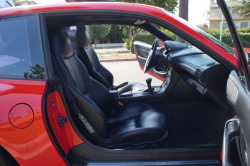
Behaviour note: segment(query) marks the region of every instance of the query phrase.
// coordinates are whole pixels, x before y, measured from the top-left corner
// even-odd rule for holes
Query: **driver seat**
[[[109,89],[113,87],[114,87],[113,82],[114,79],[112,73],[103,66],[100,62],[96,53],[92,47],[91,46],[90,41],[90,37],[88,32],[86,29],[85,25],[82,23],[77,23],[76,42],[77,52],[79,59],[83,62],[87,69],[91,77],[92,77],[99,82]],[[145,85],[137,82],[131,82],[126,85],[118,89],[119,94],[128,93],[136,93],[139,91],[143,91],[148,89],[149,88]]]

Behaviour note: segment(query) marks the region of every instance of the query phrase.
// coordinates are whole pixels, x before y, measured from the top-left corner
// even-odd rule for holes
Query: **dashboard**
[[[225,90],[228,74],[226,70],[216,61],[209,56],[198,49],[196,47],[181,43],[173,41],[166,41],[164,42],[166,50],[163,55],[166,60],[168,64],[168,68],[173,68],[177,73],[181,75],[185,82],[192,86],[202,94],[206,94],[208,90]]]

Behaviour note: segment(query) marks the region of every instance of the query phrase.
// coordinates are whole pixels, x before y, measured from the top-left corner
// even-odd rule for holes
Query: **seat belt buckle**
[[[119,107],[120,106],[123,106],[124,104],[120,102],[118,102]]]

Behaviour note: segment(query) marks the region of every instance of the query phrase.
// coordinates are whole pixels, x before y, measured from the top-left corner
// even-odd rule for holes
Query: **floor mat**
[[[214,104],[210,102],[206,102],[201,102],[178,103],[170,104],[162,104],[154,105],[154,107],[161,111],[165,113],[167,118],[166,128],[169,133],[168,137],[164,140],[163,145],[164,148],[188,148],[210,146],[217,146],[222,147],[223,135],[224,126],[225,122],[233,116],[232,112],[224,110]]]
[[[188,110],[171,110],[171,124],[174,125],[206,125],[204,126],[217,125],[219,122],[219,118],[218,111],[215,109],[195,110],[197,109],[191,110],[188,109],[190,108],[185,108]]]

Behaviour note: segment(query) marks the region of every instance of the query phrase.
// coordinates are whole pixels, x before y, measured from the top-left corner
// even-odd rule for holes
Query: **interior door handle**
[[[236,117],[227,121],[224,128],[223,146],[223,158],[222,160],[223,166],[232,166],[231,159],[230,160],[231,152],[231,141],[234,136],[239,136],[240,134],[240,122],[238,118]]]

